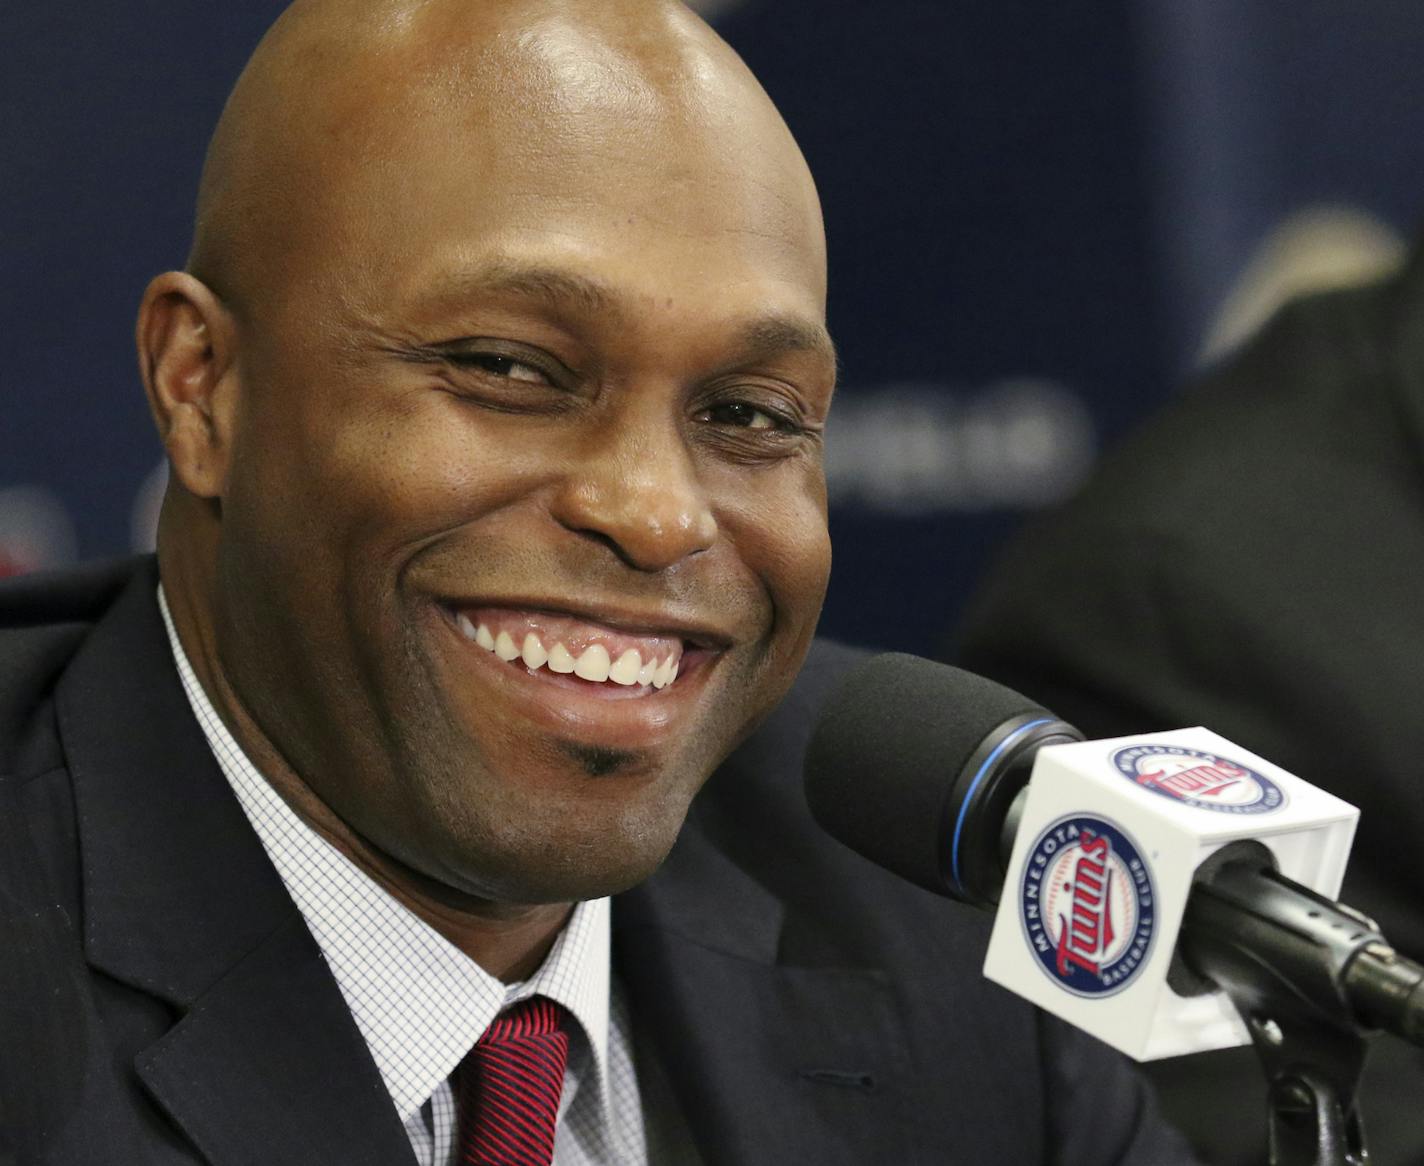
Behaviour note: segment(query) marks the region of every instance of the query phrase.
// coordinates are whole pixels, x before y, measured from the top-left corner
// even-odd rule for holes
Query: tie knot
[[[535,996],[516,1004],[497,1017],[468,1053],[457,1073],[456,1089],[460,1114],[459,1142],[461,1166],[549,1166],[553,1154],[558,1111],[569,1048],[566,1011],[550,999]]]
[[[497,1016],[477,1042],[477,1046],[515,1043],[531,1038],[564,1032],[566,1013],[562,1006],[545,997],[535,996],[519,1002]]]

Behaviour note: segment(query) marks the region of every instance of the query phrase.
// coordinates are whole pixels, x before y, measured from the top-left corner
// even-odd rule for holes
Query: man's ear
[[[153,279],[147,288],[137,317],[136,336],[140,368],[150,406],[175,476],[189,492],[200,497],[220,498],[225,488],[234,435],[236,407],[236,329],[231,313],[203,283],[184,272],[168,272]]]

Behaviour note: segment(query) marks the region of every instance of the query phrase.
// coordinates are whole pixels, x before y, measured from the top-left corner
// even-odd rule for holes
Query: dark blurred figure
[[[1418,247],[1399,273],[1367,285],[1294,299],[1245,345],[1110,457],[1075,501],[1027,529],[1008,550],[969,609],[956,661],[1033,695],[1093,738],[1202,724],[1360,806],[1362,817],[1342,899],[1374,916],[1401,951],[1424,955],[1424,772],[1424,247]],[[1251,1053],[1244,1050],[1163,1063],[1154,1069],[1170,1110],[1212,1162],[1264,1162],[1264,1083]],[[1373,1160],[1386,1165],[1424,1161],[1424,1053],[1381,1040],[1372,1054],[1361,1098]]]

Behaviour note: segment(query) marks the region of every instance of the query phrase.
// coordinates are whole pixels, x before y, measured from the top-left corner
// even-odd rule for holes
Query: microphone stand
[[[1184,996],[1219,987],[1226,992],[1245,1022],[1268,1079],[1268,1123],[1271,1166],[1365,1166],[1369,1161],[1356,1093],[1366,1057],[1366,1034],[1380,1027],[1417,1044],[1424,1044],[1424,968],[1396,953],[1371,919],[1320,896],[1277,873],[1270,853],[1257,842],[1230,845],[1204,864],[1187,904],[1178,959],[1169,982]]]

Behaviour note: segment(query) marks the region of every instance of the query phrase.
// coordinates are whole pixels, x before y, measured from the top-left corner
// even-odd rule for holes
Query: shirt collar
[[[402,904],[303,821],[260,774],[212,707],[183,650],[161,584],[158,600],[184,691],[221,769],[322,952],[381,1073],[402,1121],[407,1121],[452,1071],[502,1008],[531,995],[544,995],[565,1006],[585,1033],[592,1056],[592,1083],[606,1109],[610,1095],[608,1073],[610,944],[609,899],[578,903],[540,969],[526,982],[505,986]]]

